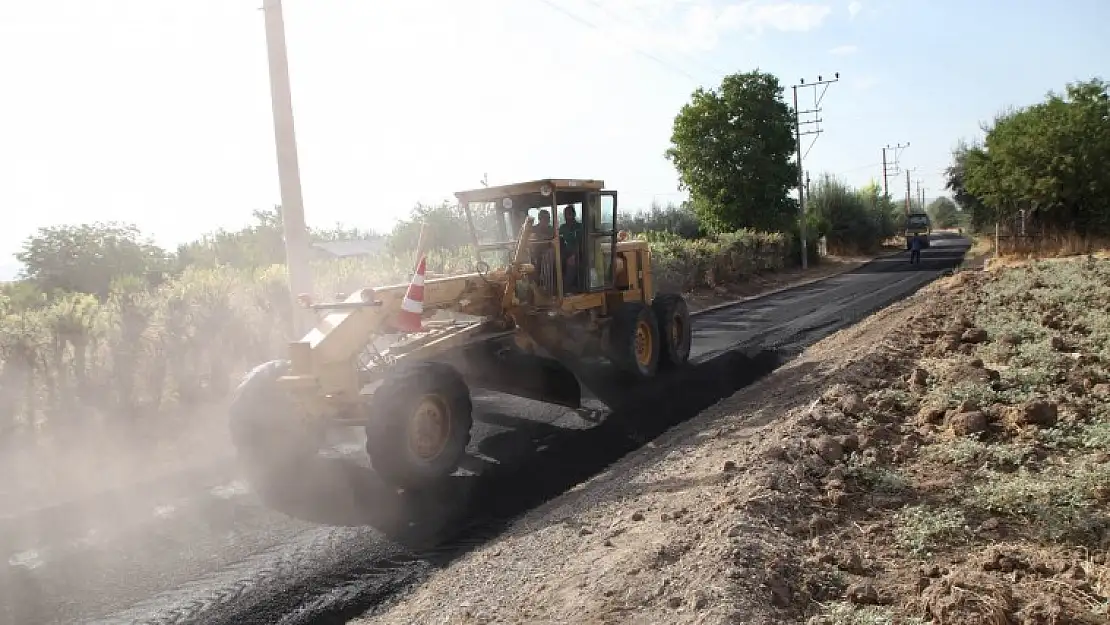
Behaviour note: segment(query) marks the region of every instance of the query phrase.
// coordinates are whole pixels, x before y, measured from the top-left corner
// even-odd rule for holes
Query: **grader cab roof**
[[[605,185],[604,180],[586,179],[561,179],[551,178],[491,187],[486,187],[464,191],[456,192],[455,196],[459,201],[482,202],[496,201],[506,197],[514,197],[538,194],[543,195],[545,185],[555,192],[578,191],[599,191],[604,189]]]

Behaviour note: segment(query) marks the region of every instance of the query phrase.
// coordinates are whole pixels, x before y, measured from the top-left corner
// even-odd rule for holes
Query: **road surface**
[[[191,623],[220,624],[344,622],[412,584],[461,551],[490,537],[506,520],[572,487],[664,431],[767,373],[806,346],[917,290],[960,262],[969,244],[964,239],[939,234],[919,266],[910,266],[906,253],[879,259],[855,271],[751,301],[706,312],[694,318],[693,368],[663,377],[644,389],[610,391],[593,397],[578,411],[475,390],[476,426],[466,467],[441,493],[418,500],[402,497],[378,482],[363,460],[357,433],[300,470],[296,478],[255,493],[228,468],[218,467],[172,484],[152,485],[110,498],[0,521],[0,623]]]

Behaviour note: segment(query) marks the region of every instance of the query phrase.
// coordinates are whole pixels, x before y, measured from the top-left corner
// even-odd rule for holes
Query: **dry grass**
[[[1072,233],[1049,233],[1032,235],[1028,237],[1000,237],[998,255],[1003,257],[1029,260],[1033,259],[1056,258],[1090,254],[1110,249],[1110,239],[1103,237],[1090,237]],[[977,243],[980,238],[986,239],[985,243],[993,250],[995,246],[994,235],[989,233],[975,238]]]

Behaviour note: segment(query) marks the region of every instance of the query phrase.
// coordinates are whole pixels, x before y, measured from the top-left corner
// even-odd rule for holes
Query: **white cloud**
[[[620,33],[624,41],[644,48],[684,52],[703,52],[716,48],[722,38],[729,35],[761,36],[769,31],[799,33],[818,29],[832,12],[832,8],[824,4],[799,0],[747,0],[721,3],[713,0],[581,0],[581,12],[604,21],[607,30]]]
[[[848,12],[851,19],[853,19],[862,11],[863,7],[862,3],[857,0],[854,0],[848,4]]]
[[[854,54],[859,51],[857,45],[840,45],[829,50],[829,54],[836,56],[846,56]]]

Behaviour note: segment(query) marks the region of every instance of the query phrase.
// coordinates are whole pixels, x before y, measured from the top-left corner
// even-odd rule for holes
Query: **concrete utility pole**
[[[908,217],[911,211],[911,188],[910,173],[914,170],[906,170],[906,184],[905,207],[905,212]]]
[[[835,72],[833,80],[824,80],[819,74],[817,82],[806,83],[805,79],[801,79],[798,84],[792,86],[794,110],[794,126],[797,152],[799,212],[799,225],[801,256],[801,265],[803,270],[808,268],[806,210],[806,182],[803,177],[803,163],[805,155],[802,150],[801,137],[805,135],[815,135],[814,140],[810,145],[811,149],[817,137],[822,131],[819,125],[822,119],[818,117],[803,122],[800,117],[805,114],[818,115],[821,111],[820,104],[830,84],[837,82],[839,78],[839,72]],[[800,111],[798,101],[798,91],[799,87],[812,87],[814,95],[814,108],[806,111]],[[814,124],[816,129],[804,132],[801,131],[801,125]],[[825,85],[820,95],[817,94],[817,86]]]
[[[923,212],[924,210],[923,194],[922,183],[923,181],[920,179],[915,180],[916,189],[915,200],[917,200],[920,208]]]
[[[888,145],[882,148],[883,178],[883,186],[884,196],[889,197],[888,176],[899,174],[898,167],[899,159],[901,152],[911,144],[908,142],[905,144],[897,144],[893,146]],[[888,150],[892,152],[892,160],[888,161],[887,154]]]
[[[293,331],[297,338],[304,336],[312,326],[312,314],[300,306],[297,300],[298,294],[312,294],[312,277],[310,267],[310,240],[305,221],[292,109],[290,80],[281,0],[263,0],[275,138],[288,276],[293,312]]]

